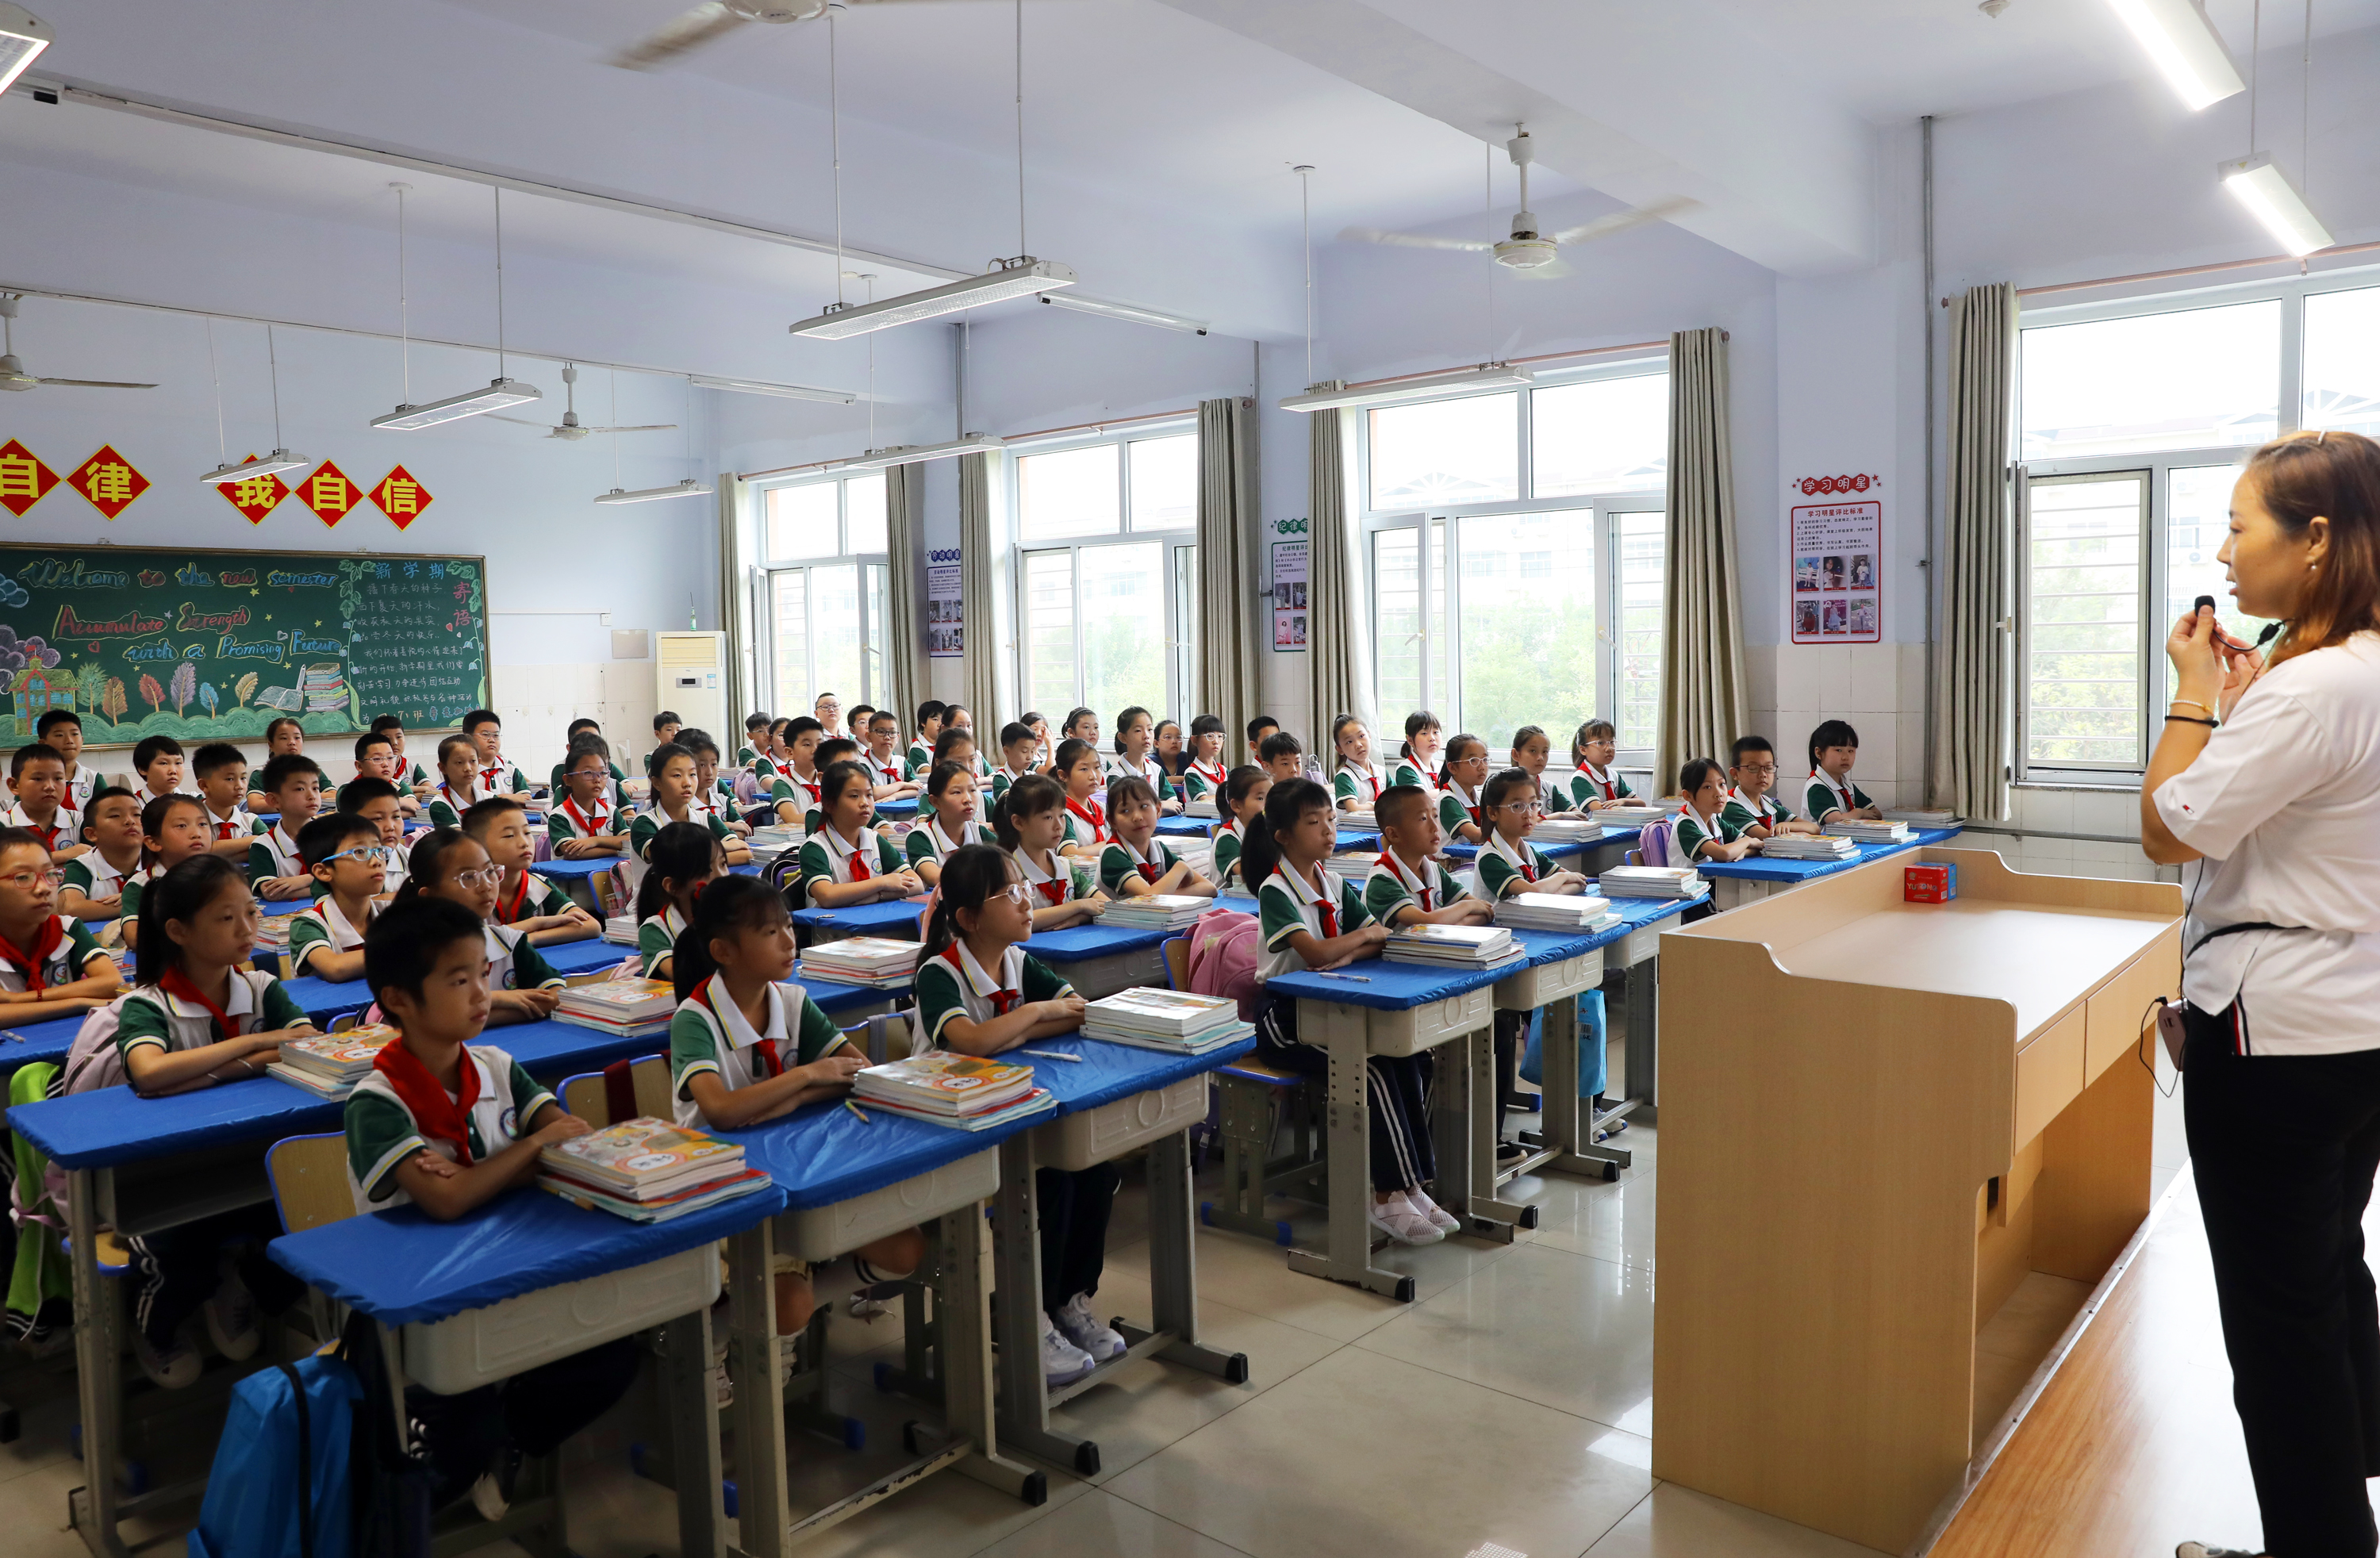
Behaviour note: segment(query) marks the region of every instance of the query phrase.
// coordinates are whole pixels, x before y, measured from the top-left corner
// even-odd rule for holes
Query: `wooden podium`
[[[1656,1476],[1896,1554],[1915,1540],[1974,1454],[1975,1334],[2031,1270],[2096,1284],[2148,1212],[2153,1076],[2137,1056],[2152,1001],[2178,991],[2182,895],[2174,884],[2019,875],[1993,853],[1935,847],[1890,858],[1662,936],[1660,958],[1660,1141],[1653,1470]],[[1901,868],[1920,860],[1957,864],[1960,897],[1946,906],[1904,903]]]

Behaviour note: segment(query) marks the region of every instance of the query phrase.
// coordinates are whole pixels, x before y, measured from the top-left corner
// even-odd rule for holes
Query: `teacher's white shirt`
[[[2295,656],[2276,666],[2251,688],[2192,767],[2158,786],[2153,799],[2168,830],[2204,858],[2183,868],[2189,910],[2183,947],[2222,926],[2259,920],[2298,929],[2243,932],[2214,940],[2186,960],[2182,991],[2193,1007],[2216,1014],[2239,1001],[2234,1043],[2252,1055],[2324,1054],[2380,1048],[2380,635],[2366,632],[2344,644]]]

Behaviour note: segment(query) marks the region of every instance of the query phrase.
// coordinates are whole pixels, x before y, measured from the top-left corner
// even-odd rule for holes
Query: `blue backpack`
[[[188,1558],[349,1558],[354,1520],[350,1472],[356,1412],[365,1394],[355,1371],[342,1357],[320,1355],[252,1373],[237,1383],[197,1524],[188,1538]]]

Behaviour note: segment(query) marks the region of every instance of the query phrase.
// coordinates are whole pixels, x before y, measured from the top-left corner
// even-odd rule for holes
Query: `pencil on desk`
[[[1371,982],[1370,977],[1355,975],[1327,970],[1317,970],[1317,977],[1350,980],[1357,982]]]
[[[1019,1052],[1029,1055],[1071,1063],[1082,1063],[1082,1056],[1065,1053],[1027,1048]]]
[[[864,1123],[872,1123],[868,1115],[858,1107],[855,1102],[847,1098],[844,1102],[844,1107]]]

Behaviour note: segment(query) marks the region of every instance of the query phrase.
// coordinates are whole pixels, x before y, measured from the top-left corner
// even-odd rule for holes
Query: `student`
[[[813,717],[800,716],[787,723],[780,741],[785,759],[779,767],[770,791],[780,824],[801,825],[806,811],[821,804],[821,777],[816,766],[816,751],[822,739],[822,728]]]
[[[391,908],[422,899],[440,900],[462,906],[482,921],[484,977],[490,1003],[488,1023],[502,1024],[541,1020],[552,1014],[566,980],[544,960],[520,928],[495,922],[496,897],[504,874],[476,839],[458,830],[439,828],[421,838],[410,852],[408,878],[398,889]]]
[[[954,731],[965,731],[972,739],[974,727],[971,713],[962,704],[951,703],[945,706],[941,735],[946,736]],[[978,780],[985,776],[980,759],[980,744],[978,748]]]
[[[1056,780],[1046,774],[1030,774],[1010,788],[992,810],[997,846],[1013,857],[1023,882],[1034,895],[1031,905],[1035,931],[1053,931],[1093,920],[1105,909],[1107,900],[1094,892],[1079,893],[1070,860],[1061,850],[1066,826],[1065,792]]]
[[[821,777],[821,827],[800,847],[797,893],[811,908],[837,908],[912,896],[925,891],[922,883],[890,841],[869,831],[874,809],[867,770],[856,761],[832,764]]]
[[[1154,720],[1148,709],[1132,705],[1120,712],[1117,722],[1114,754],[1105,761],[1110,773],[1137,777],[1170,797],[1171,790],[1165,773],[1154,755]]]
[[[265,731],[266,761],[268,764],[276,757],[302,755],[304,736],[303,727],[297,719],[285,715],[269,722]],[[248,791],[241,804],[251,813],[269,810],[271,807],[269,793],[261,783],[258,786]]]
[[[117,921],[122,916],[120,895],[127,877],[140,869],[142,861],[141,808],[130,790],[109,785],[94,792],[88,808],[81,813],[83,841],[91,847],[65,864],[59,895],[60,911],[79,919]]]
[[[320,811],[322,773],[315,761],[299,753],[284,753],[270,760],[262,770],[258,790],[276,817],[271,824],[256,818],[247,853],[248,878],[252,891],[262,899],[276,901],[311,897],[316,884],[303,859],[298,835]]]
[[[629,852],[638,859],[647,859],[650,843],[662,829],[676,822],[693,822],[706,828],[720,844],[730,865],[749,861],[751,852],[742,840],[732,834],[722,815],[700,810],[696,804],[698,765],[694,755],[683,745],[674,743],[655,749],[648,757],[648,776],[652,806],[631,822],[628,830]]]
[[[874,716],[879,711],[873,706],[861,703],[845,712],[845,724],[849,734],[856,739],[865,742],[872,731]],[[897,745],[897,714],[895,720]]]
[[[1389,785],[1374,807],[1383,839],[1378,861],[1365,880],[1364,895],[1366,911],[1375,921],[1390,930],[1423,923],[1478,925],[1492,923],[1493,907],[1489,899],[1472,896],[1462,882],[1438,860],[1446,842],[1443,825],[1427,792],[1414,785]]]
[[[481,789],[479,747],[469,736],[455,735],[441,739],[436,755],[440,776],[428,802],[426,817],[432,828],[459,828],[462,817],[478,799],[496,792]]]
[[[152,736],[142,738],[134,748],[133,765],[140,781],[133,792],[143,806],[160,796],[179,793],[195,794],[186,781],[184,752],[179,743],[171,736]]]
[[[244,863],[255,828],[255,817],[245,809],[248,767],[245,756],[237,746],[225,742],[212,742],[200,746],[190,761],[206,810],[206,823],[211,834],[209,851]]]
[[[1397,761],[1391,765],[1389,779],[1390,785],[1414,785],[1435,796],[1439,788],[1440,758],[1442,727],[1437,716],[1426,710],[1410,713],[1403,724],[1404,736]]]
[[[1221,717],[1208,713],[1196,716],[1192,722],[1190,740],[1181,775],[1186,800],[1218,800],[1229,776],[1220,757],[1225,730]]]
[[[771,724],[771,716],[764,712],[754,712],[745,720],[746,743],[735,755],[736,767],[757,773],[758,766],[768,757],[769,748],[766,734]]]
[[[925,777],[929,779],[933,769],[947,763],[957,763],[980,783],[987,777],[982,757],[971,727],[964,724],[953,725],[947,723],[936,742],[934,762]]]
[[[780,717],[772,720],[764,738],[762,754],[754,768],[755,774],[764,787],[771,784],[789,763],[791,759],[787,732],[794,722],[794,717]]]
[[[864,768],[861,748],[848,737],[838,736],[822,739],[817,747],[813,761],[820,775],[835,763],[848,761]],[[804,810],[802,825],[806,833],[815,833],[821,824],[822,807],[814,801]],[[875,830],[888,837],[892,836],[892,824],[888,822],[873,822]],[[870,784],[871,800],[874,786]]]
[[[292,919],[288,938],[290,967],[298,974],[333,981],[350,981],[365,975],[365,937],[380,907],[389,867],[395,863],[395,852],[382,844],[376,824],[354,812],[334,812],[310,820],[299,834],[298,845],[304,868],[320,891],[311,907]]]
[[[393,771],[386,776],[402,789],[420,797],[432,786],[434,777],[423,765],[407,758],[406,747],[406,735],[401,719],[393,714],[382,714],[371,722],[370,733],[386,737],[394,761]]]
[[[1031,895],[1010,856],[979,845],[959,850],[946,861],[938,902],[929,921],[917,979],[918,1019],[930,1047],[978,1056],[999,1056],[1029,1042],[1075,1032],[1081,1026],[1086,1004],[1068,983],[1022,947],[1035,930]],[[1045,1381],[1053,1387],[1071,1383],[1127,1351],[1124,1339],[1097,1318],[1090,1306],[1102,1274],[1107,1229],[1122,1171],[1112,1161],[1082,1171],[1036,1169],[1041,1281],[1040,1354]]]
[[[115,1004],[117,1051],[132,1091],[146,1099],[264,1075],[284,1041],[317,1031],[274,976],[251,968],[258,910],[235,864],[202,852],[181,861],[152,882],[142,896],[135,985]],[[206,1329],[219,1352],[237,1362],[253,1355],[261,1343],[256,1310],[278,1313],[303,1294],[303,1284],[265,1258],[263,1245],[283,1231],[269,1201],[126,1240],[141,1283],[131,1302],[136,1357],[152,1382],[166,1390],[188,1387],[201,1374],[201,1357],[183,1333],[186,1322],[203,1307]],[[223,1274],[223,1250],[236,1243],[231,1276]]]
[[[1791,810],[1772,793],[1779,773],[1774,749],[1766,736],[1749,736],[1736,737],[1730,749],[1730,786],[1718,820],[1757,840],[1780,833],[1812,833],[1816,830],[1810,823],[1795,817]]]
[[[125,879],[119,892],[122,934],[127,944],[138,947],[140,900],[145,886],[188,858],[208,854],[211,831],[207,826],[205,804],[196,796],[169,794],[149,801],[141,810],[143,848],[140,868]]]
[[[601,923],[574,902],[561,885],[533,873],[534,844],[525,808],[509,796],[495,796],[476,803],[463,817],[463,829],[503,871],[492,917],[497,924],[522,932],[532,944],[547,944],[581,940],[601,933]]]
[[[1038,737],[1031,725],[1021,720],[1004,725],[1000,734],[1002,762],[990,775],[990,800],[994,806],[1016,782],[1037,771],[1039,749]]]
[[[626,777],[625,771],[614,761],[608,742],[601,735],[598,722],[583,717],[572,721],[565,733],[565,755],[564,761],[555,764],[551,775],[550,793],[558,798],[565,791],[565,771],[570,762],[569,755],[584,744],[590,744],[602,755],[606,773],[610,782],[610,798],[614,807],[625,806],[625,784]]]
[[[1155,834],[1160,810],[1157,794],[1146,780],[1125,774],[1111,780],[1106,793],[1106,811],[1111,822],[1114,836],[1098,855],[1100,887],[1112,898],[1156,895],[1212,897],[1217,890]]]
[[[1574,802],[1581,809],[1593,810],[1633,803],[1636,797],[1627,780],[1612,766],[1616,759],[1616,726],[1609,720],[1594,719],[1583,723],[1574,734],[1571,756],[1574,773],[1569,786]]]
[[[1062,847],[1064,854],[1094,859],[1113,835],[1100,793],[1104,785],[1103,765],[1096,748],[1075,736],[1060,742],[1050,775],[1062,785],[1064,794],[1064,842]]]
[[[1484,845],[1487,834],[1483,790],[1489,773],[1486,743],[1475,735],[1462,732],[1445,745],[1446,761],[1438,784],[1439,815],[1450,836],[1473,845]]]
[[[385,1018],[400,1030],[349,1097],[344,1114],[350,1185],[358,1213],[410,1203],[433,1221],[455,1221],[508,1191],[534,1186],[541,1150],[588,1133],[589,1124],[563,1112],[557,1100],[502,1048],[478,1042],[492,1014],[475,924],[467,909],[428,898],[391,909],[367,940],[365,975]],[[639,1367],[634,1340],[624,1336],[454,1397],[408,1389],[406,1415],[419,1425],[434,1508],[468,1491],[477,1512],[492,1521],[504,1515],[521,1460],[550,1455],[620,1401]]]
[[[1261,749],[1264,740],[1281,730],[1280,723],[1269,715],[1260,714],[1249,719],[1245,731],[1247,746],[1247,761],[1251,764],[1262,764]]]
[[[1722,770],[1716,759],[1696,758],[1682,765],[1679,788],[1686,802],[1674,825],[1679,855],[1689,863],[1703,860],[1724,862],[1738,860],[1758,849],[1758,841],[1745,836],[1723,817],[1726,789]]]
[[[917,736],[907,749],[904,777],[917,779],[930,771],[933,742],[941,735],[947,705],[940,700],[929,699],[917,708]]]
[[[1518,893],[1541,893],[1575,895],[1585,891],[1588,879],[1577,871],[1556,868],[1526,840],[1541,811],[1535,781],[1524,769],[1509,768],[1487,780],[1481,794],[1481,819],[1485,834],[1474,870],[1480,896],[1493,902]]]
[[[1260,950],[1257,972],[1261,979],[1299,969],[1330,969],[1376,954],[1386,939],[1386,929],[1371,920],[1361,894],[1322,869],[1336,842],[1335,811],[1329,792],[1308,779],[1294,778],[1274,784],[1263,811],[1249,826],[1241,862],[1244,875],[1258,882]],[[1374,1055],[1366,1063],[1372,1198],[1366,1215],[1372,1226],[1400,1242],[1418,1245],[1438,1243],[1461,1223],[1436,1206],[1420,1187],[1435,1174],[1427,1114],[1426,1057]],[[1329,1075],[1329,1053],[1298,1038],[1295,999],[1266,995],[1257,1017],[1259,1056],[1269,1065],[1316,1077]]]
[[[112,957],[82,923],[59,912],[55,896],[64,876],[42,839],[24,828],[0,825],[0,1019],[11,1024],[36,1022],[73,1015],[110,1002],[122,985],[121,974]]]
[[[955,761],[938,763],[929,777],[927,792],[929,811],[921,824],[912,828],[905,839],[905,852],[910,867],[929,888],[939,885],[941,861],[965,845],[993,842],[992,829],[979,821],[981,792],[972,773]]]
[[[1220,887],[1229,890],[1239,872],[1239,860],[1248,829],[1261,815],[1274,782],[1269,771],[1254,765],[1243,765],[1232,770],[1224,785],[1218,823],[1211,832],[1213,867]],[[1242,882],[1244,890],[1253,895],[1255,887]]]
[[[525,792],[531,788],[523,771],[501,753],[502,727],[500,717],[491,710],[478,709],[467,712],[462,721],[462,734],[471,740],[479,759],[479,789],[482,795]]]
[[[1036,772],[1047,773],[1054,753],[1047,718],[1038,712],[1028,711],[1019,716],[1019,722],[1033,731],[1038,745],[1032,766]]]
[[[1100,730],[1099,719],[1095,712],[1087,707],[1076,707],[1066,715],[1059,732],[1060,742],[1069,739],[1081,740],[1095,749],[1099,746]]]
[[[719,840],[707,829],[692,822],[674,822],[661,828],[646,848],[648,869],[638,889],[635,907],[642,977],[670,980],[676,940],[687,928],[696,896],[712,881],[729,875]]]
[[[1528,774],[1536,790],[1541,814],[1560,813],[1572,809],[1572,802],[1566,789],[1545,776],[1550,755],[1550,736],[1541,726],[1526,725],[1514,731],[1510,747],[1511,765]]]
[[[95,769],[80,764],[79,760],[83,748],[83,728],[78,713],[68,708],[52,708],[42,714],[35,725],[35,741],[58,752],[67,763],[67,789],[63,804],[78,813],[88,811],[90,800],[101,785],[101,776]]]
[[[832,738],[845,735],[842,721],[843,710],[838,695],[832,692],[820,693],[814,702],[812,717],[818,720],[826,737]]]
[[[1337,758],[1331,782],[1336,805],[1341,810],[1374,809],[1385,786],[1370,761],[1370,733],[1365,722],[1353,714],[1342,713],[1331,724],[1331,744]]]
[[[694,757],[696,783],[689,811],[700,813],[705,822],[714,818],[731,834],[740,836],[749,835],[751,826],[734,815],[735,799],[733,788],[721,775],[721,751],[715,740],[707,732],[694,727],[684,727],[675,745],[685,748]]]
[[[1812,733],[1808,744],[1812,770],[1805,787],[1804,809],[1809,821],[1821,826],[1829,821],[1881,820],[1881,809],[1850,779],[1851,771],[1856,760],[1859,739],[1853,727],[1839,718],[1822,722]]]
[[[1168,718],[1159,722],[1156,730],[1154,757],[1169,780],[1178,786],[1187,768],[1189,761],[1183,728],[1178,721]]]
[[[655,745],[663,745],[676,742],[686,723],[676,712],[663,709],[653,716],[652,724]]]
[[[870,773],[873,794],[879,801],[908,797],[919,794],[919,782],[909,777],[905,763],[895,749],[898,739],[897,717],[889,711],[871,711],[866,731],[868,745],[865,761]]]
[[[357,738],[354,747],[356,777],[367,776],[396,781],[403,764],[387,734],[380,732],[369,732]],[[419,814],[420,802],[408,795],[402,797],[404,814],[408,816]]]
[[[1305,751],[1297,736],[1277,728],[1261,742],[1258,754],[1261,764],[1277,783],[1305,777]]]
[[[395,850],[403,846],[403,795],[395,784],[376,778],[363,776],[342,787],[336,799],[338,811],[358,815],[374,824],[383,846]]]
[[[570,859],[619,856],[628,849],[628,820],[616,802],[609,761],[599,738],[581,737],[573,742],[565,761],[557,770],[559,803],[547,810],[547,830],[554,857]]]
[[[15,801],[0,817],[0,826],[20,828],[34,834],[57,860],[70,859],[83,852],[80,815],[66,803],[69,785],[65,757],[45,744],[36,742],[18,748],[11,759],[9,786]]]

